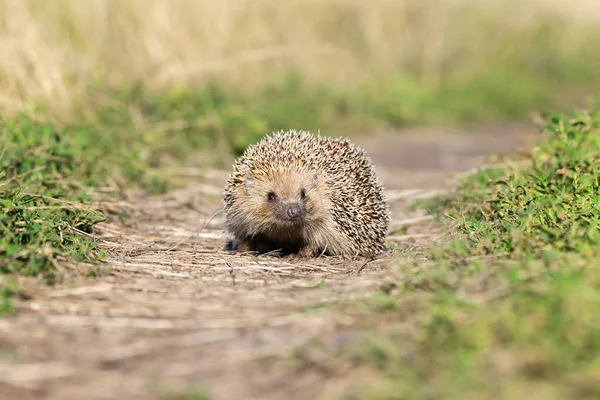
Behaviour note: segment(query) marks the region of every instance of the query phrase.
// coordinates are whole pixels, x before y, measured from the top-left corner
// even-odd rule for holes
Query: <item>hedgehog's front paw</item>
[[[235,253],[248,254],[256,253],[256,249],[252,242],[244,240],[241,240],[238,245]]]
[[[238,251],[240,244],[240,242],[234,239],[231,239],[227,241],[224,247],[224,250],[227,251],[233,252]]]
[[[299,258],[310,258],[314,257],[318,255],[316,249],[312,246],[304,246],[298,251],[297,256]]]

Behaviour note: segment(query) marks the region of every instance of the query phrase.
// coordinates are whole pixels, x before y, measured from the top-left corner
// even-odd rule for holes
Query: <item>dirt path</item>
[[[356,273],[363,263],[336,259],[301,260],[231,256],[220,251],[223,242],[220,216],[214,217],[197,236],[198,227],[220,206],[220,193],[227,171],[213,171],[209,174],[188,178],[189,186],[182,190],[151,198],[132,195],[129,201],[109,206],[127,214],[125,225],[115,222],[99,225],[96,233],[108,252],[107,274],[99,278],[83,278],[73,273],[72,281],[52,288],[40,285],[31,280],[23,280],[28,299],[17,298],[15,314],[0,321],[0,397],[10,399],[156,399],[164,391],[181,390],[190,384],[198,384],[209,389],[213,399],[280,399],[331,398],[344,387],[344,379],[321,370],[291,372],[280,364],[287,354],[316,338],[326,339],[333,347],[352,338],[351,320],[345,326],[325,312],[310,313],[313,306],[365,296],[385,273],[385,259],[372,262]],[[406,224],[409,228],[404,236],[391,236],[389,240],[402,245],[430,239],[434,234],[427,222],[406,213],[405,208],[413,199],[450,186],[449,175],[452,171],[463,171],[482,164],[484,154],[490,151],[513,152],[521,142],[520,130],[503,129],[473,136],[459,136],[451,132],[413,133],[374,136],[361,142],[374,160],[388,190],[395,225]]]

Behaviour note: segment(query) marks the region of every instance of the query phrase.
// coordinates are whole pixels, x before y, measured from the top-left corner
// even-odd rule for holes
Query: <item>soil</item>
[[[335,347],[352,339],[351,319],[343,327],[326,312],[308,313],[315,304],[330,304],[343,299],[360,299],[383,280],[391,253],[365,265],[363,261],[332,258],[302,259],[233,255],[222,251],[224,240],[221,214],[209,219],[220,208],[220,192],[228,170],[203,171],[190,168],[185,170],[186,188],[151,198],[132,191],[125,201],[106,205],[107,210],[127,216],[98,225],[95,234],[108,255],[98,277],[84,277],[78,271],[83,267],[64,265],[67,278],[63,283],[48,287],[33,279],[22,279],[23,294],[15,300],[16,312],[0,321],[0,398],[75,400],[177,398],[168,396],[194,384],[207,389],[213,399],[278,399],[335,398],[344,389],[352,372],[334,373],[320,368],[295,370],[285,363],[290,353],[317,338]],[[415,131],[380,133],[358,141],[372,158],[385,185],[392,210],[393,228],[406,227],[404,234],[391,234],[388,240],[403,248],[436,239],[437,231],[427,216],[407,212],[407,205],[417,198],[430,196],[454,186],[453,174],[484,165],[487,152],[514,153],[535,131],[528,127],[491,127],[468,133],[449,131]]]

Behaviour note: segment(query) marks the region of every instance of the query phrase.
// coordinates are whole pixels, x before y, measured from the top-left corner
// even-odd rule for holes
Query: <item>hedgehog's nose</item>
[[[287,209],[287,214],[289,218],[293,219],[300,218],[302,215],[302,210],[299,205],[297,205],[293,204],[295,205],[290,205]]]

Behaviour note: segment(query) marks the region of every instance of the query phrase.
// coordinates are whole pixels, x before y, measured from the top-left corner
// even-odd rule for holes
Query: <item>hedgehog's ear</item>
[[[250,191],[254,188],[254,181],[251,177],[247,176],[244,179],[244,183],[245,191],[246,195],[249,195]]]
[[[319,179],[318,178],[318,174],[317,172],[313,172],[312,177],[313,188],[314,187],[316,187],[318,183]]]
[[[248,166],[244,166],[242,171],[243,175],[243,182],[246,195],[249,195],[253,188],[254,188],[255,184],[252,174],[250,173],[250,169]]]

